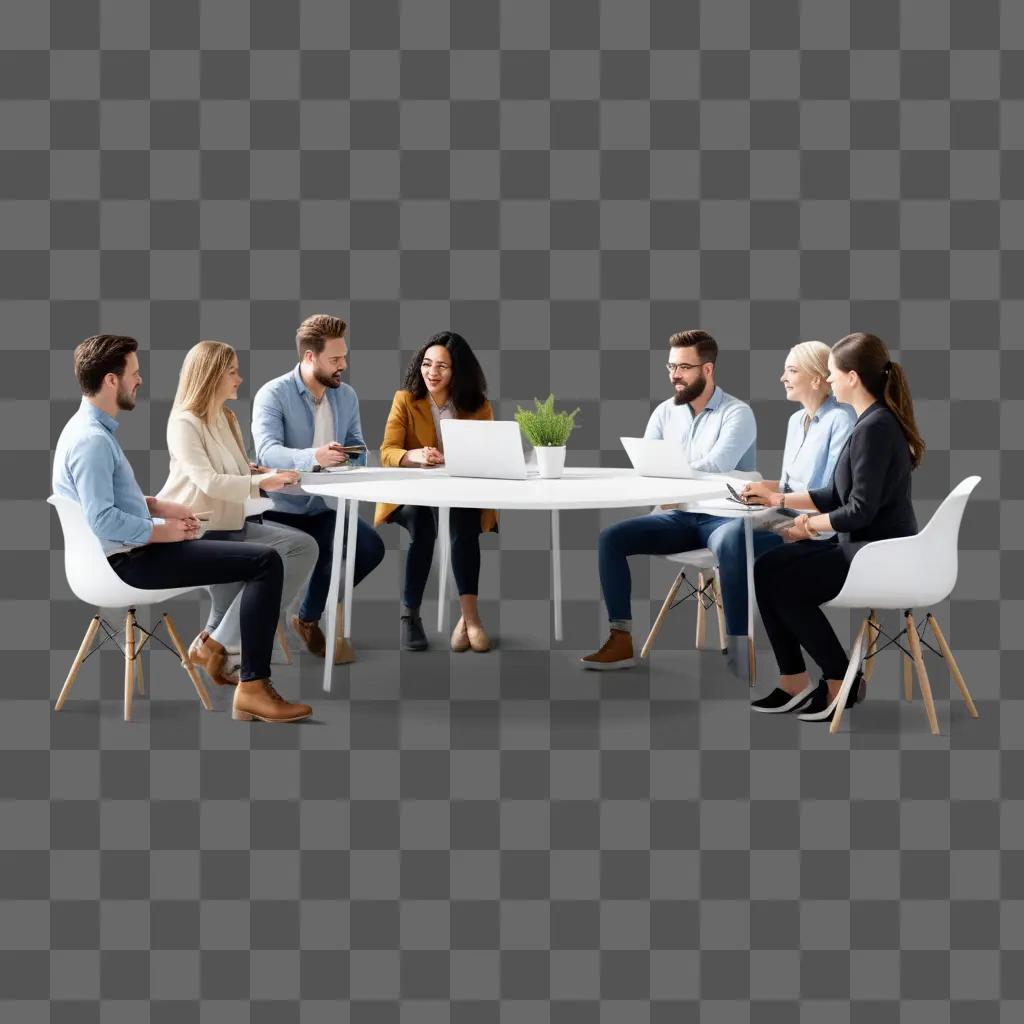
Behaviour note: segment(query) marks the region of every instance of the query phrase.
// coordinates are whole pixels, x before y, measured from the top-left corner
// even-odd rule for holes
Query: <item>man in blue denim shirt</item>
[[[347,365],[346,323],[338,317],[320,314],[308,318],[297,328],[296,343],[299,363],[289,372],[261,386],[254,399],[252,425],[257,463],[264,467],[314,472],[351,462],[365,465],[365,451],[351,456],[342,450],[343,446],[365,445],[360,422],[358,399],[354,389],[340,378]],[[313,655],[326,656],[326,640],[319,624],[325,608],[330,582],[336,513],[319,496],[273,493],[274,508],[264,518],[297,528],[315,538],[320,552],[297,615],[292,617],[291,626]],[[358,520],[354,581],[356,585],[384,559],[384,543],[370,524]],[[334,664],[353,662],[354,650],[342,634],[343,616],[339,613],[334,646]]]
[[[691,330],[672,335],[667,368],[676,394],[653,410],[644,437],[674,441],[683,446],[693,470],[715,473],[756,468],[756,422],[750,406],[719,388],[714,379],[719,345],[705,331]],[[610,623],[610,637],[598,651],[581,658],[582,668],[602,670],[626,669],[635,665],[631,632],[631,581],[628,556],[635,554],[668,554],[707,546],[721,555],[721,547],[743,537],[728,529],[732,519],[666,507],[648,515],[620,522],[602,531],[599,540],[599,572]],[[746,639],[729,638],[730,659],[735,660],[740,650],[746,651]]]

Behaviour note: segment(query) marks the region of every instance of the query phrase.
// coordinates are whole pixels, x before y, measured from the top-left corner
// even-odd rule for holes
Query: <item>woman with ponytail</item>
[[[886,346],[875,334],[853,333],[836,342],[829,355],[829,382],[838,402],[851,405],[858,416],[853,431],[839,455],[831,481],[817,489],[785,495],[785,508],[804,511],[783,535],[790,543],[767,552],[755,562],[755,587],[760,613],[778,664],[780,678],[773,692],[751,704],[754,710],[771,714],[799,710],[801,720],[830,721],[849,659],[820,606],[842,590],[853,555],[866,542],[916,534],[917,524],[911,500],[911,472],[920,464],[925,446],[916,424],[908,382],[900,364],[893,362]],[[812,683],[805,667],[804,650],[823,671],[819,683]],[[864,682],[858,677],[850,691],[847,707],[864,699]],[[834,531],[835,537],[810,544],[820,533]]]

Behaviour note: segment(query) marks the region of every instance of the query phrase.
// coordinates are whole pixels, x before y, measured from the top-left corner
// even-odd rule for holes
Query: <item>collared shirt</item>
[[[437,442],[438,449],[443,452],[443,439],[440,425],[442,420],[456,418],[456,413],[451,398],[442,406],[437,406],[433,399],[428,396]]]
[[[848,405],[839,404],[833,395],[829,395],[805,427],[806,411],[802,406],[789,418],[780,481],[780,489],[787,492],[801,492],[823,487],[830,481],[839,455],[856,422],[856,412]]]
[[[52,481],[54,493],[78,502],[93,533],[98,537],[107,556],[149,543],[154,525],[144,496],[137,482],[130,464],[115,436],[119,425],[116,419],[83,398],[79,409],[63,428],[55,450]]]
[[[314,398],[303,380],[298,363],[293,370],[264,384],[256,394],[253,403],[252,426],[257,462],[266,467],[311,472],[316,463]],[[333,416],[334,435],[331,439],[346,445],[365,444],[361,427],[358,398],[355,391],[346,383],[341,383],[339,388],[327,388],[321,403],[328,403]],[[273,492],[270,496],[279,511],[303,514],[323,511],[327,506],[320,497]],[[357,465],[365,464],[365,452],[349,461]]]
[[[701,413],[695,417],[689,404],[677,405],[672,397],[657,406],[651,416],[644,434],[644,438],[672,440],[682,444],[693,469],[706,472],[750,471],[756,469],[756,421],[749,405],[726,393],[717,385]]]

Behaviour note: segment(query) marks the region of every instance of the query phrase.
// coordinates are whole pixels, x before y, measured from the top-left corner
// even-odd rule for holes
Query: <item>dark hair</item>
[[[111,372],[120,378],[126,369],[127,355],[138,350],[138,342],[132,337],[104,334],[88,337],[78,345],[74,351],[74,372],[82,392],[86,396],[93,396],[100,390],[104,377]]]
[[[464,414],[476,412],[486,401],[487,382],[484,373],[475,355],[465,338],[456,332],[446,331],[433,335],[418,351],[408,364],[403,387],[417,399],[425,398],[428,393],[420,368],[425,354],[429,348],[440,345],[447,349],[451,359],[452,368],[451,389],[451,400],[457,412]]]
[[[316,355],[322,353],[327,339],[343,338],[347,328],[345,321],[335,316],[323,314],[317,314],[308,318],[301,323],[296,334],[296,344],[299,361],[303,359],[305,351],[311,351]]]
[[[857,332],[840,339],[830,350],[835,366],[845,372],[855,371],[863,385],[876,400],[882,401],[898,420],[910,450],[912,467],[917,468],[923,458],[925,443],[917,427],[908,380],[900,364],[893,362],[885,343],[873,334]]]
[[[703,362],[715,364],[717,359],[719,349],[716,340],[707,332],[697,329],[693,329],[675,333],[668,339],[671,347],[696,347],[699,359]]]

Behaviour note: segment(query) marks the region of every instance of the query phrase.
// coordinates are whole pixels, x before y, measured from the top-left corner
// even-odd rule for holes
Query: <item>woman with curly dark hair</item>
[[[467,341],[458,334],[447,330],[433,336],[411,359],[402,389],[395,393],[380,451],[381,466],[432,468],[444,464],[440,424],[444,418],[493,420],[493,411],[487,399],[485,374]],[[478,612],[478,586],[480,566],[479,533],[496,530],[497,516],[494,510],[451,508],[450,513],[452,567],[458,589],[462,614],[451,636],[452,651],[489,651],[490,642]],[[391,521],[407,528],[411,541],[407,555],[401,614],[401,649],[422,652],[429,646],[420,615],[420,606],[430,570],[439,521],[436,507],[379,503],[376,510],[375,525]]]

